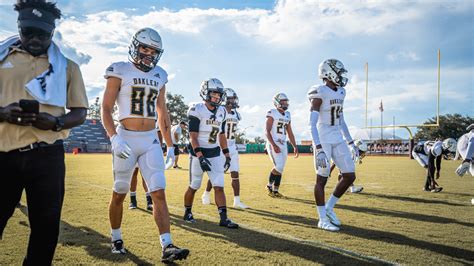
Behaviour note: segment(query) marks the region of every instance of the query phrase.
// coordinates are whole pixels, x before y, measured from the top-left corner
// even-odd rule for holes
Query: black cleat
[[[228,227],[226,228],[233,229],[238,229],[239,227],[239,225],[233,222],[229,219],[225,219],[227,220],[220,221],[219,226]]]
[[[274,191],[273,193],[273,197],[278,198],[284,198],[284,195],[278,192],[279,191]]]
[[[268,196],[273,197],[274,195],[273,196],[273,191],[271,187],[270,186],[266,186],[267,191],[268,195]]]
[[[124,249],[124,244],[122,240],[116,240],[111,243],[111,252],[114,254],[126,254],[127,252],[125,248]]]
[[[185,221],[189,223],[196,223],[196,220],[194,218],[192,213],[189,213],[185,214],[183,218],[184,220]]]
[[[129,207],[129,209],[136,209],[137,208],[137,204],[136,199],[135,201],[131,201]]]
[[[444,189],[441,187],[437,187],[433,189],[431,189],[431,192],[436,193],[438,193],[442,191]]]
[[[162,262],[166,264],[170,264],[174,262],[172,261],[186,259],[190,252],[188,249],[182,249],[173,245],[174,244],[170,244],[164,248],[163,251],[161,261]]]

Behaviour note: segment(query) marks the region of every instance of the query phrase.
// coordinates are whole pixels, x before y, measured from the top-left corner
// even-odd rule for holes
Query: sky
[[[272,96],[280,91],[286,93],[290,99],[290,111],[292,115],[292,126],[298,140],[310,140],[309,119],[309,102],[305,96],[310,86],[322,84],[317,75],[318,64],[325,59],[336,58],[343,62],[350,77],[344,109],[345,119],[353,135],[365,126],[366,84],[365,63],[369,65],[368,124],[381,125],[379,106],[383,100],[384,114],[384,125],[399,124],[421,124],[436,114],[437,68],[437,50],[441,49],[441,89],[440,114],[457,113],[474,116],[474,1],[438,0],[412,1],[391,0],[385,1],[363,0],[344,1],[290,0],[254,0],[184,1],[162,0],[120,1],[114,0],[90,1],[57,0],[58,6],[65,16],[57,23],[55,38],[65,55],[80,64],[90,101],[102,94],[105,86],[104,71],[112,62],[127,60],[130,37],[140,28],[151,27],[160,33],[165,51],[159,63],[169,74],[167,91],[184,96],[186,103],[200,101],[199,87],[202,80],[212,77],[219,78],[226,87],[233,88],[239,96],[242,119],[240,129],[249,137],[263,136],[266,111],[272,107]],[[11,7],[15,0],[0,0],[0,40],[17,33],[16,14]],[[396,136],[408,138],[406,130],[395,130]],[[392,129],[386,129],[385,137],[392,135]],[[380,136],[380,130],[373,130],[373,136]]]

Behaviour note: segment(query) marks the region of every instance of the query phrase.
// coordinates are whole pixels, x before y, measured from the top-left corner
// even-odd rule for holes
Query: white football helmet
[[[273,104],[274,104],[276,108],[281,108],[279,109],[287,110],[289,106],[289,104],[288,103],[284,104],[282,104],[282,101],[286,101],[289,102],[289,98],[283,93],[277,93],[273,98]]]
[[[354,145],[358,148],[360,152],[365,152],[363,153],[367,152],[368,148],[367,144],[364,141],[360,140],[355,140],[354,143]]]
[[[231,105],[232,108],[237,108],[239,107],[238,102],[239,104],[239,99],[236,93],[233,89],[229,88],[226,88],[225,91],[225,96],[226,102],[225,104],[227,105]],[[230,98],[234,100],[231,101],[229,100]]]
[[[142,70],[147,72],[154,68],[157,64],[160,58],[163,53],[162,42],[161,38],[157,31],[150,28],[143,28],[136,32],[131,39],[131,43],[129,47],[129,60]],[[153,56],[150,56],[139,53],[139,46],[155,49],[157,53]],[[146,57],[150,63],[144,62]]]
[[[319,78],[323,79],[327,79],[331,81],[337,85],[343,87],[347,85],[348,79],[346,75],[347,71],[344,67],[343,63],[340,61],[336,59],[328,59],[320,63],[318,70]]]
[[[221,104],[225,97],[224,86],[222,82],[219,79],[215,78],[211,78],[206,80],[205,80],[201,83],[200,94],[201,98],[205,101],[209,103],[213,106],[218,106]],[[216,102],[212,101],[212,98],[210,94],[212,92],[216,92],[220,94],[220,98],[218,102]]]
[[[455,139],[452,138],[448,138],[443,141],[442,146],[443,150],[449,151],[451,153],[456,153],[457,145],[457,143]]]

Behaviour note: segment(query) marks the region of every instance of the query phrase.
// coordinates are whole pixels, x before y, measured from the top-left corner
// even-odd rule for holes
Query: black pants
[[[0,238],[7,223],[7,222],[14,212],[15,208],[21,197],[23,189],[25,189],[27,198],[28,216],[31,230],[26,258],[23,264],[50,265],[53,258],[58,239],[60,222],[60,217],[64,194],[64,180],[65,174],[64,151],[62,144],[48,147],[40,148],[24,152],[15,151],[7,152],[0,152],[0,181],[2,185],[2,189],[0,192]]]

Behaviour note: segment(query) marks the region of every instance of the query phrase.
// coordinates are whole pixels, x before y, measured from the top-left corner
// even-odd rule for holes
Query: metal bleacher
[[[64,142],[64,147],[66,152],[73,152],[74,148],[80,152],[99,153],[105,153],[110,152],[111,147],[110,142],[107,136],[102,124],[100,120],[94,119],[88,119],[80,126],[76,127],[72,129],[68,138]]]

